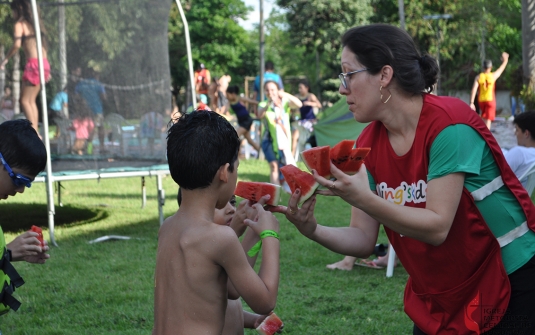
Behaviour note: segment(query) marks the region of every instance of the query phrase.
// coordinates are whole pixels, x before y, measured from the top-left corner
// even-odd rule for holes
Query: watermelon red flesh
[[[283,327],[283,323],[279,317],[274,313],[271,313],[256,329],[258,333],[265,335],[272,335],[276,333],[277,331]]]
[[[364,161],[364,159],[367,155],[370,152],[371,148],[357,148],[352,150],[351,154],[348,161],[343,165],[341,170],[345,173],[351,175],[356,174]]]
[[[266,204],[275,206],[279,203],[280,197],[280,191],[281,187],[270,183],[260,182],[252,182],[238,181],[234,194],[243,198],[250,200],[254,202],[258,202],[262,196],[270,194],[270,198]]]
[[[288,184],[292,193],[294,193],[296,189],[300,189],[301,195],[299,202],[299,206],[312,196],[319,185],[311,174],[303,171],[296,167],[292,165],[287,165],[280,168],[280,170],[283,175],[285,180]]]
[[[330,158],[332,162],[337,168],[342,169],[348,160],[352,152],[353,148],[356,142],[352,140],[343,140],[335,145],[330,151]]]
[[[330,146],[321,146],[319,147],[315,147],[301,152],[301,157],[309,171],[315,170],[321,176],[325,178],[330,178]]]

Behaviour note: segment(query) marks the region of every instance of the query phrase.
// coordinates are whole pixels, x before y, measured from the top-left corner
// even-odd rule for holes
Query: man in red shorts
[[[509,54],[503,51],[502,56],[502,63],[498,69],[494,72],[491,72],[492,68],[492,62],[486,59],[483,63],[483,72],[476,76],[471,92],[470,103],[471,109],[476,110],[474,102],[476,94],[479,88],[479,96],[478,101],[482,118],[489,129],[491,128],[491,122],[495,119],[496,111],[495,82],[503,72],[508,62]]]

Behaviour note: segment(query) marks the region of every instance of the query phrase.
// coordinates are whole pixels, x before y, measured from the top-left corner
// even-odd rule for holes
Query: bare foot
[[[325,266],[329,269],[334,270],[336,269],[348,271],[352,270],[356,258],[348,256],[347,256],[342,260],[341,261]]]

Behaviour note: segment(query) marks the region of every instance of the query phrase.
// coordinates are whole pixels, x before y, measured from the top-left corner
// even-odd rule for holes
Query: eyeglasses
[[[0,159],[4,167],[8,173],[13,182],[15,186],[19,187],[24,186],[28,188],[32,187],[31,186],[32,180],[29,178],[18,173],[14,173],[10,166],[8,164],[5,160],[1,153],[0,154]]]
[[[343,87],[346,89],[347,89],[347,84],[346,80],[352,75],[357,73],[366,71],[369,69],[360,69],[362,70],[358,70],[346,73],[341,73],[339,74],[339,78]]]

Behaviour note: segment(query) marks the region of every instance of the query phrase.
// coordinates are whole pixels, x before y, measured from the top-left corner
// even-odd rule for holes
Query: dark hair
[[[233,173],[233,164],[237,160],[240,144],[238,136],[233,126],[223,117],[215,112],[204,110],[198,110],[191,113],[186,113],[179,117],[169,130],[167,138],[167,156],[171,175],[174,181],[181,187],[189,190],[208,187],[212,182],[218,169],[226,163],[230,164],[229,171]]]
[[[515,115],[514,120],[513,122],[523,131],[528,130],[530,133],[532,141],[533,140],[535,140],[535,111],[526,111],[526,112]]]
[[[310,86],[307,80],[305,79],[301,80],[298,83],[298,85],[301,84],[305,86],[308,90],[310,90]]]
[[[226,91],[228,93],[239,95],[240,91],[240,89],[238,85],[232,85],[228,87]]]
[[[483,69],[486,69],[484,70],[491,68],[492,68],[492,61],[490,60],[485,60],[483,63]]]
[[[47,158],[45,146],[35,130],[32,126],[30,120],[22,119],[3,122],[0,126],[0,151],[8,164],[13,168],[18,168],[32,175],[37,175],[45,169]]]
[[[182,194],[180,186],[178,189],[177,196],[177,202],[179,207],[181,206],[182,198]]]
[[[34,19],[31,4],[29,0],[14,0],[9,4],[12,10],[17,13],[18,19],[22,19],[30,24],[35,32]],[[40,18],[40,10],[37,4],[37,12],[38,14],[42,41],[42,45],[45,50],[47,50],[48,46],[46,38],[46,30],[42,21]]]
[[[273,71],[274,69],[274,63],[271,61],[266,61],[265,64],[265,68],[266,72],[268,70]]]
[[[405,31],[397,27],[385,24],[374,24],[352,28],[345,32],[342,38],[343,47],[347,47],[355,54],[358,61],[367,68],[369,73],[373,75],[378,74],[385,65],[389,65],[393,68],[395,80],[402,89],[409,93],[418,94],[424,91],[429,92],[433,91],[433,86],[437,81],[439,72],[439,68],[435,59],[426,54],[421,56],[411,36]]]
[[[269,81],[264,82],[264,88],[268,85],[266,84],[273,83],[274,83],[280,91],[280,87],[278,82],[277,84],[277,82],[272,80],[267,80]]]

